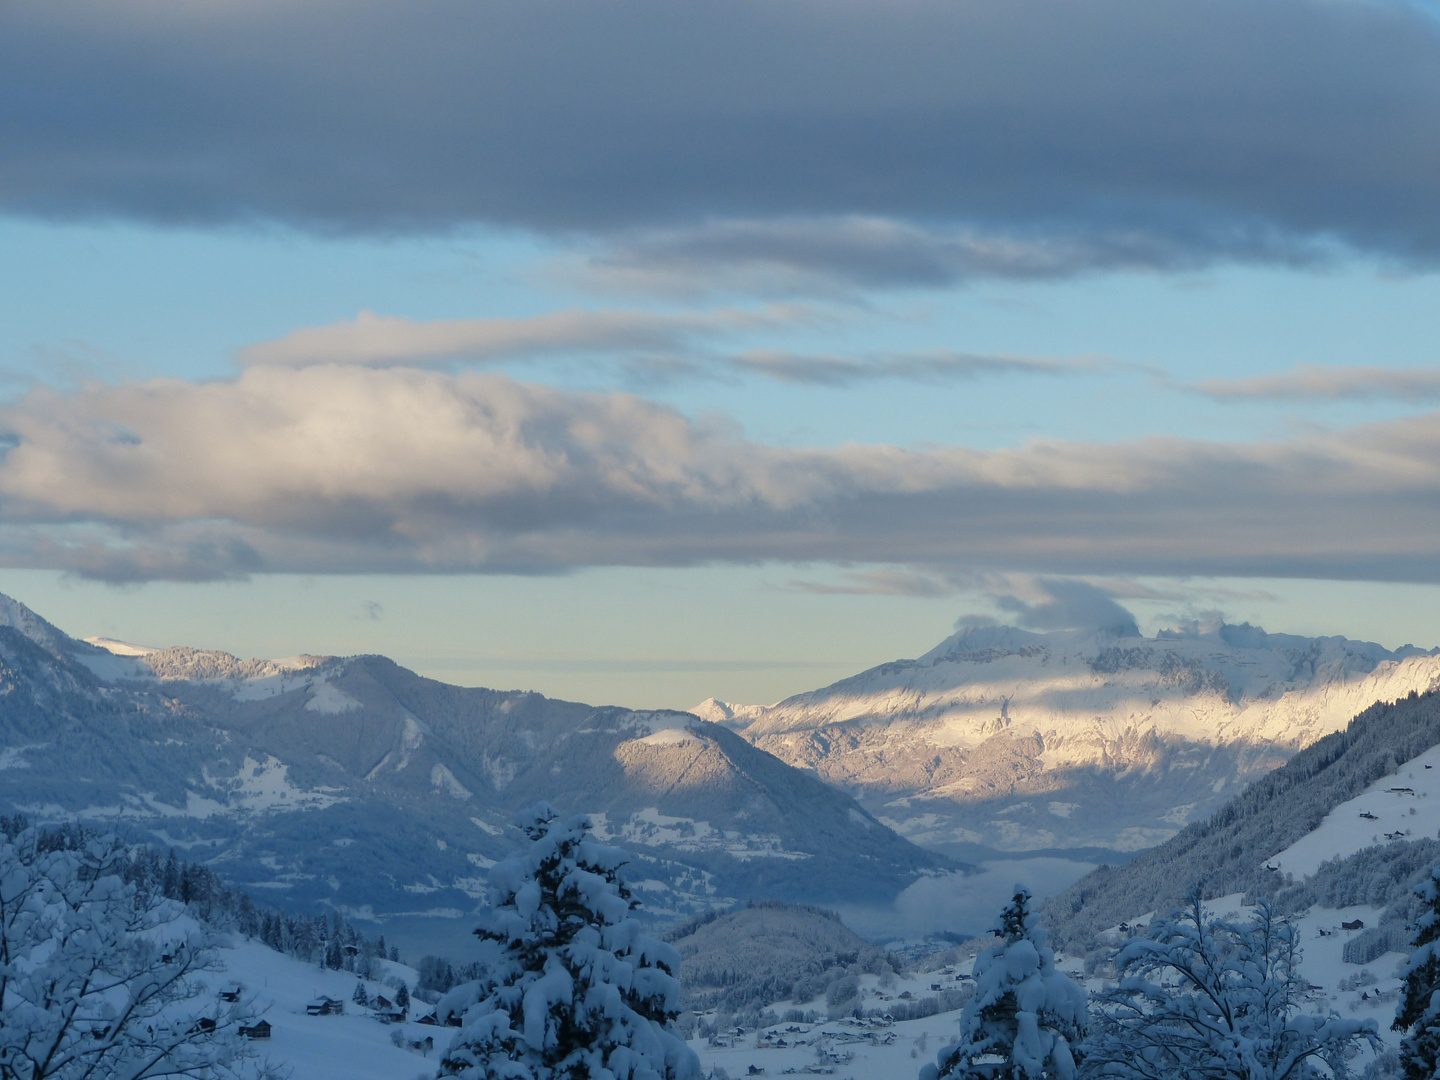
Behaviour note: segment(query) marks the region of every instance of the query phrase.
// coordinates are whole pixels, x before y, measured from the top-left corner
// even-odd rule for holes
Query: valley
[[[1049,865],[1040,917],[1061,950],[1062,969],[1096,990],[1124,936],[1198,886],[1214,908],[1242,913],[1261,896],[1298,917],[1316,1005],[1360,1018],[1390,1015],[1414,917],[1413,889],[1440,859],[1440,655],[1333,638],[1307,639],[1224,625],[1148,638],[990,628],[960,632],[933,651],[764,708],[708,701],[691,712],[638,711],[436,683],[377,656],[248,660],[188,647],[149,650],[114,641],[76,641],[8,597],[0,601],[0,807],[39,822],[82,821],[183,853],[262,903],[308,913],[338,912],[401,943],[411,963],[430,952],[468,963],[490,869],[518,848],[513,812],[542,798],[590,814],[596,840],[626,849],[639,914],[680,946],[691,1044],[708,1071],[908,1078],[954,1032],[984,928],[1009,868]],[[316,970],[232,933],[223,946],[225,969],[252,988],[274,1031],[266,1050],[318,1080],[432,1071],[423,1040],[451,1037],[410,1021],[389,1031],[368,1017],[306,1018],[302,999],[351,975]],[[916,923],[906,920],[951,889],[963,897]],[[420,989],[413,968],[392,964],[393,974]]]

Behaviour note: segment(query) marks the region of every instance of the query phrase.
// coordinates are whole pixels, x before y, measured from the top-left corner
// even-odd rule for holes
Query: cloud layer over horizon
[[[1426,10],[1398,2],[1297,0],[905,0],[899,4],[773,0],[623,0],[601,7],[570,0],[541,5],[387,0],[186,4],[57,0],[0,12],[0,96],[11,104],[1,122],[0,212],[56,219],[119,219],[186,225],[275,221],[322,233],[434,231],[475,223],[605,239],[587,266],[597,280],[651,288],[757,280],[809,289],[816,277],[867,286],[941,284],[970,276],[1045,277],[1116,268],[1182,269],[1220,259],[1301,263],[1324,259],[1338,245],[1425,267],[1439,262],[1440,27]]]
[[[64,392],[43,388],[0,410],[0,558],[6,565],[54,568],[111,581],[221,578],[257,572],[553,572],[581,566],[824,561],[1066,574],[1204,574],[1440,581],[1440,414],[1270,442],[1228,443],[1157,437],[1122,443],[1035,441],[1011,450],[850,444],[826,450],[769,446],[630,394],[565,391],[499,375],[323,364],[297,368],[256,364],[229,381],[158,380]],[[1048,609],[1028,603],[1022,614],[1041,626]]]

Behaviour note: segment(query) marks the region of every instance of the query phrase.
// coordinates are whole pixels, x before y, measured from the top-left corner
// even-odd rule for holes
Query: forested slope
[[[1316,828],[1328,812],[1413,757],[1440,742],[1440,692],[1410,695],[1393,703],[1379,702],[1357,715],[1345,730],[1328,735],[1298,753],[1286,764],[1256,782],[1206,820],[1191,824],[1170,840],[1143,853],[1125,867],[1102,866],[1044,905],[1041,916],[1061,945],[1087,943],[1098,931],[1151,911],[1171,911],[1196,884],[1207,899],[1234,893],[1273,893],[1285,886],[1279,876],[1266,870],[1264,862]]]

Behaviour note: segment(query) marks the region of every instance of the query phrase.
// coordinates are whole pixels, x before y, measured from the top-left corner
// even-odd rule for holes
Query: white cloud
[[[55,567],[109,579],[215,577],[266,570],[316,572],[548,571],[582,565],[675,565],[717,561],[825,561],[913,568],[917,577],[854,580],[857,589],[945,590],[945,568],[1047,574],[1191,574],[1341,577],[1387,580],[1440,580],[1440,415],[1276,442],[1223,444],[1165,437],[1115,444],[1042,441],[1009,450],[852,444],[825,450],[767,446],[632,395],[565,391],[487,373],[457,375],[411,368],[318,364],[305,367],[253,365],[234,379],[200,383],[173,380],[33,392],[0,412],[0,563]]]
[[[565,310],[524,318],[484,318],[420,321],[362,310],[353,321],[297,329],[283,337],[245,347],[238,357],[244,365],[300,365],[332,363],[375,365],[447,363],[453,361],[488,362],[558,353],[633,352],[674,350],[691,340],[802,321],[804,314],[796,308],[773,306],[762,311],[724,309],[695,313],[673,314],[626,310]]]

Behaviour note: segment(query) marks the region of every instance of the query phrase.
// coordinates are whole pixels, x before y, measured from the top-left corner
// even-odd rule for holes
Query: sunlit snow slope
[[[1106,631],[1033,633],[1005,626],[962,630],[919,659],[889,663],[770,707],[733,705],[711,699],[691,711],[732,728],[756,745],[855,794],[870,812],[919,844],[968,854],[974,844],[1010,851],[1089,848],[1132,851],[1155,844],[1214,809],[1239,789],[1373,703],[1440,686],[1440,656],[1411,648],[1391,652],[1373,643],[1266,633],[1255,627],[1214,624],[1142,638]]]

